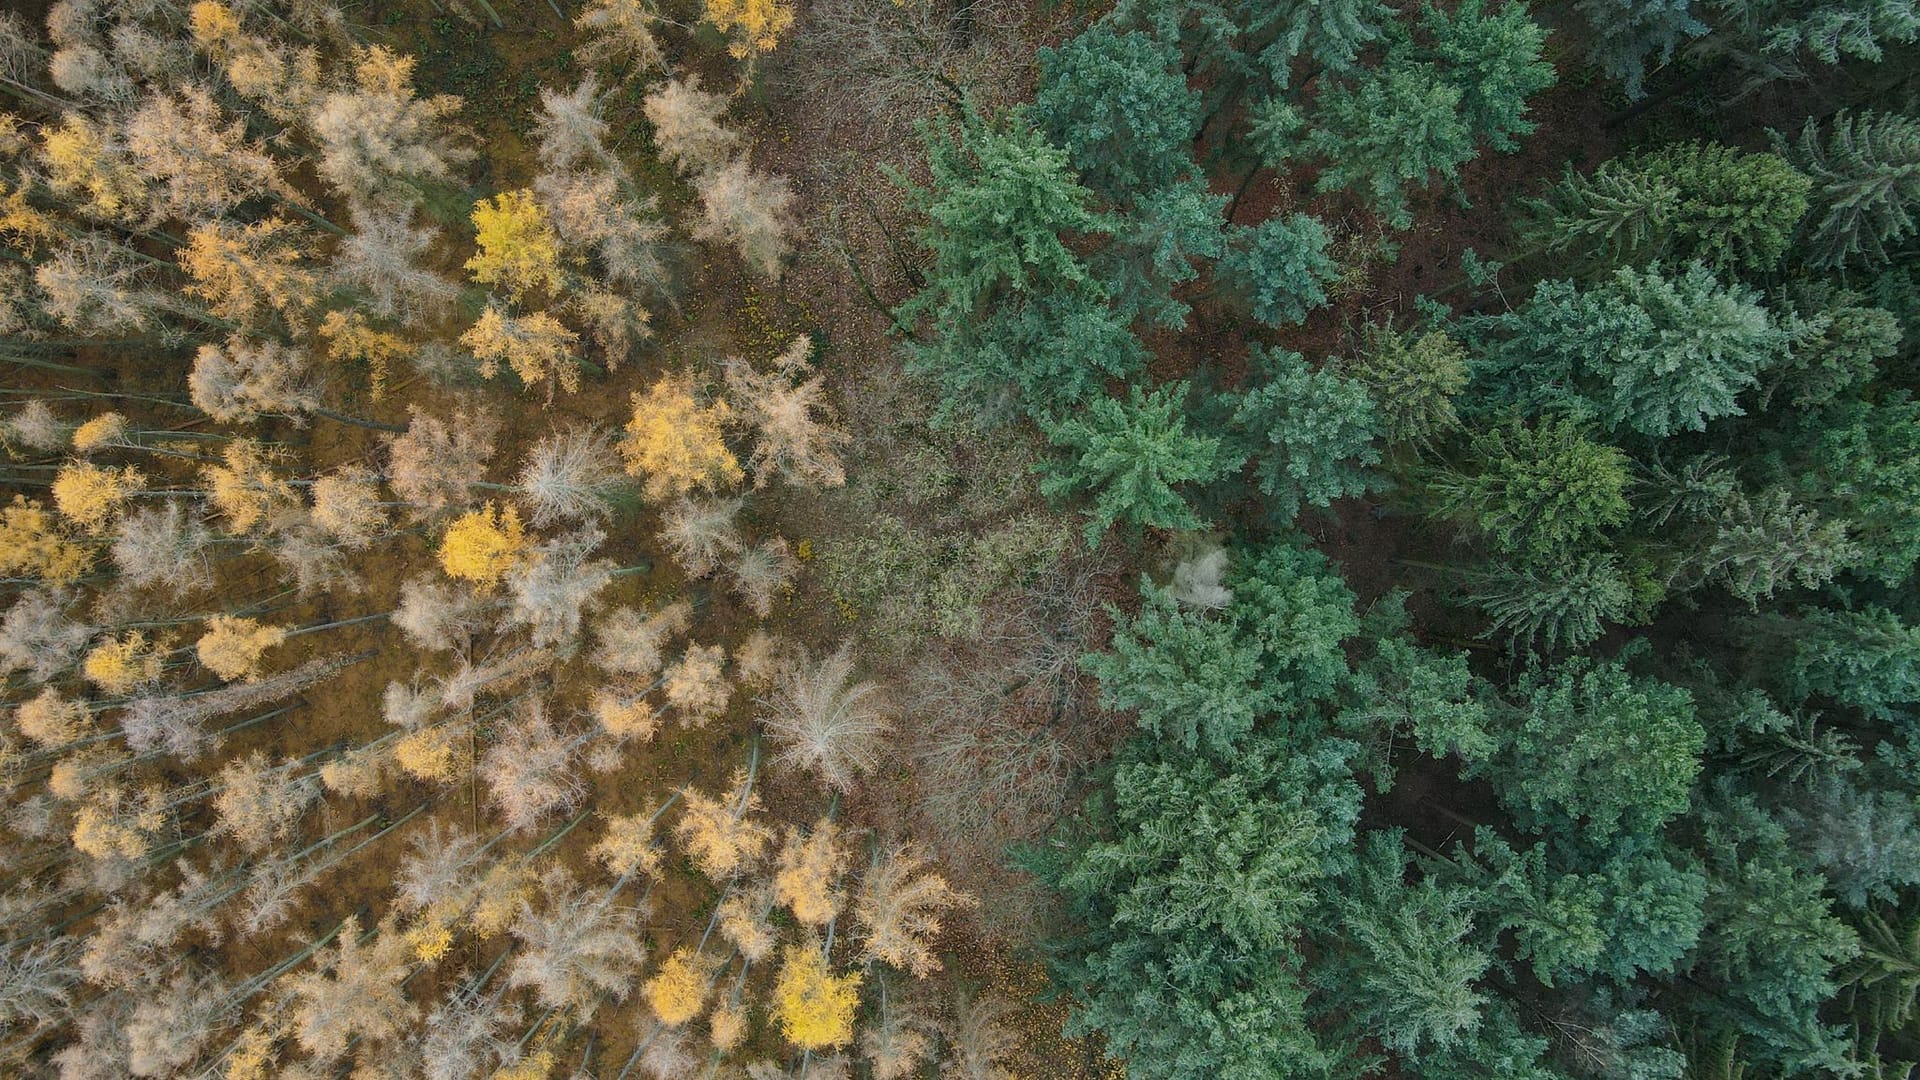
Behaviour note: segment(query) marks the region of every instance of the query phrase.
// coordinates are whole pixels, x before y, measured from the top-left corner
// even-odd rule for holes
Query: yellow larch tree
[[[760,807],[759,795],[744,791],[748,778],[744,771],[736,771],[732,786],[735,790],[722,798],[711,798],[692,788],[685,789],[683,795],[684,809],[675,826],[676,837],[697,868],[714,882],[724,880],[758,859],[772,838],[772,831],[749,816]]]
[[[337,311],[329,311],[318,326],[319,333],[327,342],[327,358],[333,362],[343,364],[356,361],[366,364],[369,372],[369,398],[377,402],[384,394],[394,360],[406,357],[414,350],[406,340],[392,333],[375,328],[362,313]]]
[[[594,691],[588,704],[594,717],[605,731],[617,739],[628,739],[643,742],[651,739],[659,727],[659,712],[642,697],[626,695],[604,688]]]
[[[42,129],[42,156],[48,186],[59,196],[73,201],[80,211],[102,219],[126,221],[142,215],[146,209],[146,189],[138,173],[119,147],[86,116],[74,110],[64,114],[59,124]]]
[[[743,1042],[747,1034],[748,1022],[744,1008],[721,1000],[715,1004],[709,1017],[710,1039],[715,1049],[722,1053],[731,1051]]]
[[[235,439],[222,450],[222,464],[203,466],[202,477],[207,486],[207,501],[226,518],[229,532],[239,535],[270,528],[305,511],[303,503],[290,481],[273,471],[277,453],[253,439]]]
[[[685,724],[696,728],[703,727],[712,719],[722,713],[731,697],[731,686],[724,673],[725,651],[723,647],[690,644],[683,658],[666,671],[663,678],[663,693]]]
[[[858,990],[862,980],[858,972],[833,976],[819,946],[810,943],[788,945],[782,949],[783,964],[774,989],[774,1009],[783,1033],[789,1042],[801,1050],[822,1051],[848,1045],[853,1039],[853,1017],[859,1003]]]
[[[441,542],[439,556],[444,570],[451,577],[474,582],[477,589],[490,589],[504,578],[523,558],[530,545],[517,510],[511,504],[501,509],[489,502],[486,506],[463,515],[449,526]]]
[[[705,0],[706,19],[730,38],[729,52],[736,58],[747,59],[771,52],[779,43],[780,36],[794,23],[794,8],[781,0]]]
[[[89,791],[87,803],[75,810],[72,842],[78,851],[95,858],[106,859],[116,857],[138,859],[151,850],[167,820],[164,799],[154,790],[134,794],[111,786],[103,791]]]
[[[85,453],[119,444],[128,431],[128,420],[123,414],[111,411],[89,419],[75,428],[71,436],[73,448],[78,452]]]
[[[787,826],[784,844],[778,856],[773,884],[778,901],[788,907],[796,920],[805,925],[820,927],[830,923],[845,905],[845,892],[836,886],[848,866],[848,853],[837,842],[837,829],[830,820],[822,819],[806,835],[793,826]]]
[[[467,772],[467,730],[465,726],[454,724],[438,724],[409,733],[394,744],[394,759],[401,769],[414,778],[426,783],[447,785]]]
[[[699,489],[717,489],[739,483],[745,476],[735,456],[725,445],[724,430],[732,412],[723,400],[703,406],[695,396],[690,374],[665,374],[644,395],[633,396],[634,412],[620,447],[630,474],[643,477],[646,495],[659,500]]]
[[[86,547],[63,537],[53,514],[47,511],[41,502],[16,495],[10,504],[0,508],[0,575],[36,577],[53,586],[68,584],[83,575],[93,564],[93,553]]]
[[[187,244],[177,252],[178,263],[190,277],[185,292],[206,302],[213,316],[253,326],[265,312],[278,312],[289,327],[304,328],[307,312],[318,296],[319,276],[302,263],[310,236],[302,226],[275,216],[240,227],[221,219],[194,226],[187,234]]]
[[[515,299],[532,288],[558,293],[566,282],[560,264],[560,242],[544,209],[529,189],[501,193],[476,203],[471,214],[479,250],[465,265],[477,283],[499,286]]]
[[[661,963],[655,975],[644,983],[643,990],[649,1006],[661,1023],[670,1027],[677,1027],[696,1017],[703,1009],[706,997],[710,961],[683,945]]]
[[[0,180],[0,237],[26,254],[33,255],[44,245],[50,246],[61,238],[63,234],[55,218],[33,206],[28,201],[25,187],[10,187]]]
[[[265,651],[281,643],[286,638],[286,630],[282,627],[263,624],[249,618],[220,615],[209,620],[207,630],[197,643],[196,650],[200,662],[224,681],[257,680],[260,657]]]
[[[56,475],[51,490],[57,510],[78,528],[93,535],[104,533],[125,501],[145,485],[145,477],[140,471],[130,466],[117,469],[96,466],[85,461],[75,461],[63,466]]]
[[[93,732],[90,713],[82,702],[62,697],[53,687],[47,687],[36,697],[23,702],[15,710],[14,723],[17,730],[30,741],[43,748],[57,748],[74,742]]]
[[[656,878],[662,866],[662,849],[653,836],[654,813],[644,812],[609,817],[605,831],[590,853],[592,857],[618,878],[624,879],[636,875]]]
[[[480,374],[489,380],[496,375],[502,362],[507,363],[528,389],[546,384],[550,402],[556,385],[570,392],[579,390],[579,366],[573,352],[579,337],[549,314],[537,313],[517,317],[506,315],[498,306],[489,306],[459,340],[481,361]]]
[[[117,638],[109,638],[89,651],[82,662],[82,675],[108,694],[123,695],[141,685],[159,679],[163,660],[142,631],[135,630],[126,633]]]

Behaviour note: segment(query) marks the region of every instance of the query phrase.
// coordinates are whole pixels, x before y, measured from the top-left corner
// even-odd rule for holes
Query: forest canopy
[[[53,0],[0,13],[0,1072],[26,1077],[771,1080],[1094,1079],[1907,1080],[1920,1065],[1920,367],[1920,12],[1910,3],[1117,0],[418,0],[343,10],[321,0]]]

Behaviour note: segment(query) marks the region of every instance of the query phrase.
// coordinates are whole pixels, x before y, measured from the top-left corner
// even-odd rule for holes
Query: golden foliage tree
[[[862,980],[857,972],[833,976],[822,951],[814,944],[790,944],[782,949],[783,964],[774,989],[774,1011],[786,1040],[802,1050],[821,1051],[848,1045],[853,1039],[853,1015],[859,1004],[858,989]]]
[[[805,925],[823,927],[833,920],[844,906],[846,898],[837,883],[848,867],[848,852],[838,844],[837,828],[830,820],[822,819],[807,834],[792,826],[787,827],[784,843],[777,859],[773,883],[777,900],[788,907],[796,920]]]
[[[281,627],[262,624],[249,618],[220,615],[209,620],[207,630],[197,643],[196,652],[202,664],[222,679],[229,681],[257,679],[260,657],[268,649],[281,643],[286,638],[286,630]]]
[[[780,0],[705,0],[706,19],[730,38],[729,51],[735,58],[746,59],[769,53],[778,45],[780,37],[791,25],[794,19],[793,6]]]
[[[307,311],[317,296],[319,276],[301,263],[310,237],[306,229],[278,216],[239,226],[220,219],[197,225],[187,233],[187,244],[176,253],[179,264],[191,279],[184,291],[206,302],[212,314],[250,327],[267,311],[277,312],[290,327],[304,327]]]
[[[229,531],[237,535],[278,527],[286,519],[299,516],[305,511],[302,501],[289,481],[274,471],[276,453],[260,443],[249,439],[235,439],[222,450],[222,464],[204,466],[202,470],[209,503],[226,517]]]
[[[145,186],[125,151],[107,131],[76,110],[64,113],[59,123],[42,129],[42,161],[46,169],[47,185],[59,196],[71,200],[79,211],[101,219],[129,221],[146,212]]]
[[[497,584],[515,567],[529,545],[517,509],[510,505],[500,509],[490,502],[485,506],[461,516],[450,525],[442,539],[439,554],[443,568],[449,576],[474,582],[477,588],[487,589]]]
[[[123,504],[145,485],[145,477],[140,471],[130,466],[118,469],[97,466],[83,461],[76,461],[63,466],[56,475],[51,489],[56,507],[63,516],[81,530],[96,535],[104,533]]]
[[[546,384],[550,401],[556,384],[569,392],[578,391],[580,383],[578,366],[573,351],[579,337],[547,313],[536,313],[518,317],[506,315],[498,306],[489,306],[459,340],[481,361],[480,372],[484,378],[492,379],[504,361],[528,388]]]
[[[742,770],[737,771],[731,783],[733,791],[723,798],[712,798],[690,787],[683,791],[684,809],[675,826],[676,837],[697,868],[713,881],[725,880],[758,859],[772,838],[771,830],[750,817],[760,806],[759,796],[749,790],[750,777]]]
[[[666,373],[644,394],[633,397],[634,412],[621,447],[630,474],[643,477],[647,496],[660,500],[699,489],[716,489],[739,483],[745,474],[724,441],[724,427],[733,414],[723,400],[704,406],[695,397],[691,375]]]
[[[133,630],[115,638],[110,638],[90,650],[82,662],[82,673],[91,682],[109,694],[123,695],[141,685],[158,679],[163,660],[141,630]]]
[[[11,576],[33,576],[51,585],[64,585],[83,575],[94,563],[91,550],[63,536],[54,517],[39,501],[16,495],[10,504],[0,508],[0,574]]]
[[[643,990],[649,1006],[661,1023],[676,1028],[699,1015],[705,1003],[710,963],[692,949],[682,945],[661,963],[654,976],[645,982]]]
[[[557,294],[565,283],[560,264],[560,244],[546,213],[530,189],[505,192],[477,202],[471,214],[479,250],[465,265],[477,283],[500,286],[511,297],[517,299],[527,290],[544,289]]]

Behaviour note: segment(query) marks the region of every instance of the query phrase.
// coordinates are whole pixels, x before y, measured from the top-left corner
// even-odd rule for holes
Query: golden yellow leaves
[[[213,315],[249,325],[268,310],[278,312],[290,326],[301,326],[318,289],[318,276],[301,263],[307,231],[289,220],[275,217],[261,220],[242,227],[220,220],[196,226],[187,232],[188,243],[177,251],[178,265],[192,278],[185,287],[187,294],[206,301]]]
[[[657,710],[641,697],[627,697],[608,689],[597,689],[590,699],[591,711],[604,730],[615,738],[645,741],[652,738],[658,727],[659,719]]]
[[[79,112],[66,112],[58,125],[43,128],[42,159],[47,168],[47,182],[57,195],[74,200],[82,211],[102,219],[129,220],[145,209],[145,188],[136,170],[107,142],[107,137]]]
[[[579,370],[572,351],[579,337],[548,314],[538,313],[517,317],[505,315],[498,307],[489,306],[474,325],[461,336],[460,341],[481,361],[480,372],[483,378],[493,379],[501,362],[506,362],[527,387],[556,383],[571,393],[579,389]]]
[[[89,651],[82,663],[82,675],[109,694],[125,694],[142,684],[157,680],[161,671],[162,659],[141,631],[135,630],[107,640]]]
[[[772,837],[769,829],[749,818],[749,814],[760,807],[759,797],[748,790],[748,778],[744,772],[736,772],[732,785],[735,791],[719,799],[710,798],[690,787],[683,792],[685,809],[675,827],[676,837],[698,869],[712,880],[722,881],[758,858]]]
[[[797,944],[783,947],[784,962],[774,989],[775,1012],[783,1033],[791,1044],[806,1050],[824,1050],[847,1045],[852,1041],[852,1021],[859,1002],[858,989],[862,980],[858,973],[833,976],[820,949],[811,945]]]
[[[376,402],[383,396],[393,360],[407,355],[413,350],[405,340],[391,333],[375,329],[361,313],[336,311],[328,312],[317,328],[328,343],[327,358],[337,363],[360,361],[369,366],[369,397]]]
[[[706,0],[706,19],[730,38],[729,52],[736,58],[745,59],[770,52],[778,45],[781,34],[790,27],[794,19],[794,11],[791,5],[777,0]]]
[[[643,990],[649,1005],[661,1023],[676,1028],[697,1016],[704,1006],[707,989],[709,963],[694,951],[682,945],[661,964],[655,975],[644,983]]]
[[[626,878],[634,875],[657,876],[662,865],[662,853],[652,834],[654,815],[650,813],[609,817],[606,831],[590,852],[591,856],[619,878]]]
[[[196,644],[197,655],[204,666],[226,681],[247,680],[257,679],[260,656],[268,649],[281,643],[286,638],[286,630],[281,627],[261,624],[253,619],[220,615],[209,620],[207,631]]]
[[[409,775],[423,782],[441,784],[450,783],[466,772],[467,756],[462,745],[465,729],[452,725],[438,725],[410,732],[394,745],[394,761]]]
[[[55,748],[75,742],[91,732],[90,714],[83,703],[62,697],[54,688],[48,686],[36,697],[21,703],[14,712],[14,725],[22,735],[42,748]]]
[[[836,880],[847,870],[848,854],[836,844],[837,830],[831,821],[823,819],[806,836],[791,826],[787,828],[785,841],[778,858],[773,884],[778,901],[788,906],[797,921],[810,926],[824,926],[833,920],[844,905],[845,893],[836,887]]]
[[[288,480],[275,474],[272,467],[275,455],[265,446],[253,440],[237,439],[227,444],[222,453],[223,465],[202,467],[202,476],[207,485],[207,501],[226,517],[229,531],[237,535],[270,525],[277,519],[300,509],[301,501]]]
[[[128,422],[124,415],[117,412],[107,412],[88,420],[77,427],[72,434],[72,442],[75,450],[84,453],[119,442],[127,432]]]
[[[86,462],[71,462],[58,472],[51,488],[56,509],[82,531],[97,535],[103,533],[122,504],[145,485],[145,476],[132,466],[117,469],[98,467]]]
[[[501,286],[516,301],[526,290],[542,288],[555,294],[565,285],[560,263],[560,244],[545,211],[535,199],[532,190],[523,189],[504,193],[477,202],[471,214],[480,251],[465,264],[476,283]]]
[[[439,554],[443,568],[449,576],[474,582],[481,589],[491,588],[506,576],[524,555],[529,543],[517,511],[511,504],[500,510],[490,501],[485,507],[468,513],[455,520],[443,537]]]
[[[663,374],[644,395],[633,396],[634,412],[621,445],[628,473],[643,478],[648,497],[660,500],[697,489],[716,489],[741,482],[745,474],[724,440],[724,427],[732,412],[722,400],[703,407],[695,397],[690,375]]]
[[[0,574],[35,576],[52,585],[68,584],[83,575],[92,565],[93,557],[88,549],[62,536],[53,516],[38,502],[16,495],[11,504],[0,508]]]

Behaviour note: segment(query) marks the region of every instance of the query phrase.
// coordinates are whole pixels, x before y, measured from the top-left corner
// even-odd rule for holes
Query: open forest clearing
[[[1094,9],[1000,0],[434,0],[340,10],[320,0],[61,0],[0,12],[0,1074],[17,1077],[1220,1080],[1415,1076],[1441,1080],[1911,1079],[1920,1050],[1920,406],[1912,398],[1920,317],[1920,10],[1901,0],[1126,1]]]

